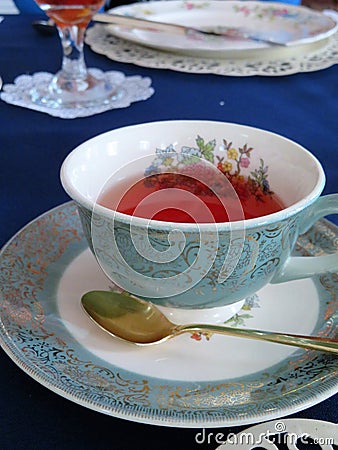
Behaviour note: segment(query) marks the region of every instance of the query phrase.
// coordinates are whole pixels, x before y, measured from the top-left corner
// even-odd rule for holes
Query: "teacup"
[[[338,194],[321,196],[325,181],[324,171],[318,160],[308,151],[297,143],[271,132],[236,124],[206,121],[167,121],[142,124],[118,129],[100,135],[82,144],[69,154],[61,167],[61,179],[64,189],[77,204],[84,231],[90,247],[102,268],[111,280],[122,289],[139,297],[145,298],[160,306],[187,312],[191,316],[193,311],[229,307],[229,317],[243,304],[243,300],[269,283],[278,283],[338,270],[338,254],[316,257],[295,257],[291,254],[299,235],[309,229],[317,219],[338,211]],[[123,196],[131,180],[142,180],[144,176],[181,170],[199,179],[214,169],[213,180],[224,180],[224,185],[231,186],[227,192],[237,200],[235,211],[229,210],[230,222],[181,223],[159,220],[128,214],[100,205],[101,193],[113,188],[117,196]],[[231,185],[233,179],[249,182],[250,192],[258,202],[264,201],[264,195],[271,196],[274,191],[283,204],[281,210],[245,220],[240,200]],[[208,170],[195,170],[204,163]],[[202,182],[209,184],[210,176]]]

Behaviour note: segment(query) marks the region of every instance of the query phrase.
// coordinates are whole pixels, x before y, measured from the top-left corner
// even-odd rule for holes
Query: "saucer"
[[[83,406],[113,416],[144,423],[180,427],[214,427],[240,425],[275,419],[315,405],[337,392],[337,359],[331,354],[303,350],[266,342],[251,341],[232,337],[213,336],[208,340],[205,336],[186,334],[162,344],[148,347],[139,347],[110,337],[99,328],[85,315],[80,306],[80,295],[89,290],[113,288],[87,247],[74,203],[70,202],[60,206],[40,216],[16,234],[2,250],[0,257],[0,282],[3,287],[0,298],[0,342],[4,350],[19,367],[40,383],[56,393]],[[335,302],[338,289],[337,274],[325,274],[314,278],[275,285],[268,285],[246,301],[240,311],[228,321],[226,325],[333,337],[336,332]],[[299,239],[296,254],[312,254],[337,252],[337,227],[326,220],[322,220]]]

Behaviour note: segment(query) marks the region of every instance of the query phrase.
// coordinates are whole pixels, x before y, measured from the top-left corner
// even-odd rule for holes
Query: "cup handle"
[[[289,257],[281,269],[276,274],[271,281],[271,283],[280,283],[293,280],[310,277],[318,274],[338,271],[338,253],[328,255],[311,257],[308,256],[302,257]],[[330,214],[338,214],[338,194],[332,194],[326,196],[320,197],[303,217],[299,229],[301,234],[305,233],[318,219]]]

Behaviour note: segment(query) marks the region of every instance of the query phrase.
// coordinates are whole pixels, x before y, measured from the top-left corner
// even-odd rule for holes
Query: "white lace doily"
[[[200,58],[161,51],[139,45],[114,36],[108,32],[106,26],[101,24],[97,24],[87,30],[86,43],[96,52],[116,61],[135,64],[141,66],[162,69],[169,69],[177,71],[192,73],[205,73],[232,76],[251,76],[255,75],[268,76],[276,76],[287,75],[302,72],[309,72],[323,69],[338,63],[338,33],[331,37],[324,46],[318,49],[309,51],[305,53],[304,49],[296,54],[278,59],[232,59],[210,58]]]
[[[151,86],[151,79],[146,77],[136,76],[126,77],[122,72],[110,71],[104,74],[108,76],[111,83],[119,87],[124,94],[107,104],[102,104],[88,108],[83,107],[69,108],[51,108],[33,103],[30,98],[29,93],[34,86],[48,85],[53,75],[45,72],[39,72],[32,75],[20,75],[14,80],[14,84],[8,84],[4,85],[1,95],[1,99],[6,102],[15,105],[46,113],[55,117],[70,119],[80,117],[86,117],[107,111],[112,109],[125,108],[134,102],[148,99],[154,93],[154,89]],[[103,73],[98,69],[88,69],[94,75],[99,76]]]

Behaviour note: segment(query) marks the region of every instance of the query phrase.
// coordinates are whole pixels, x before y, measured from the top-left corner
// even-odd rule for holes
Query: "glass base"
[[[79,107],[86,108],[110,103],[119,99],[123,96],[123,90],[113,85],[109,79],[103,75],[99,78],[88,72],[85,76],[77,79],[67,77],[61,70],[54,76],[49,84],[34,87],[30,92],[31,99],[33,103],[51,108],[74,108]]]

